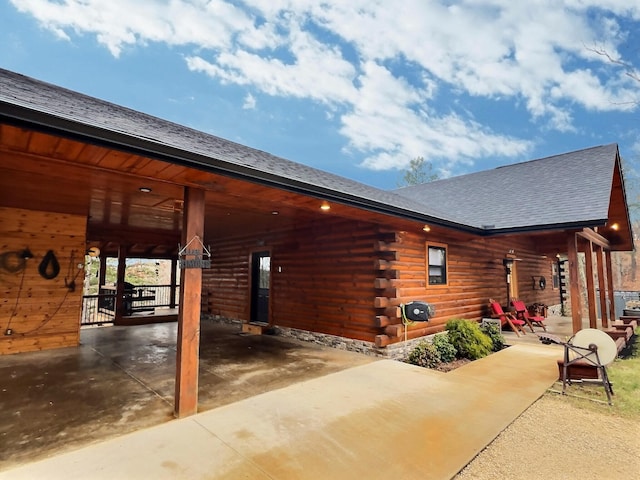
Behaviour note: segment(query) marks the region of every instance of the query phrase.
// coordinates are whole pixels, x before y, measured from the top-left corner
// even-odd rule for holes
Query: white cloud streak
[[[443,171],[481,157],[524,155],[532,146],[532,142],[496,132],[450,105],[444,110],[438,100],[439,89],[447,88],[464,104],[465,98],[512,100],[527,110],[531,120],[559,131],[573,131],[576,107],[595,112],[629,109],[637,99],[638,85],[612,64],[602,68],[607,59],[590,51],[589,47],[603,48],[616,58],[622,58],[619,49],[627,37],[621,19],[638,27],[640,4],[626,0],[543,0],[522,3],[511,0],[462,0],[456,1],[326,0],[246,0],[242,3],[219,0],[63,0],[10,0],[19,11],[34,16],[42,26],[68,42],[78,35],[93,35],[117,58],[129,49],[155,42],[187,48],[186,63],[189,70],[205,73],[223,83],[246,86],[248,90],[274,96],[306,99],[324,105],[332,118],[339,111],[340,132],[348,141],[346,149],[364,157],[363,166],[379,170],[405,167],[411,158],[423,155]],[[242,108],[255,108],[256,97],[248,92]],[[401,65],[410,66],[412,78]]]

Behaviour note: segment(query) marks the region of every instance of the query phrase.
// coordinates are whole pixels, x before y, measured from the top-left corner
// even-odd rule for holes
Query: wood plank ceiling
[[[183,193],[186,186],[206,189],[205,241],[213,243],[214,239],[293,228],[323,214],[320,210],[321,199],[264,186],[154,159],[9,125],[0,125],[0,204],[5,206],[88,216],[87,242],[101,247],[107,254],[115,255],[119,243],[130,244],[130,255],[157,258],[170,257],[176,254],[182,226]],[[359,220],[389,223],[389,217],[342,205],[332,205],[331,214]],[[398,221],[398,225],[408,228],[418,228],[415,222]]]

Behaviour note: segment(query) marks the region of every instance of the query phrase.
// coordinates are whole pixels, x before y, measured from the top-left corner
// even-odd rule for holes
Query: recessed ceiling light
[[[147,187],[141,187],[140,186],[139,191],[145,193],[149,193],[153,190],[151,188]]]
[[[279,212],[274,210],[274,211],[271,212],[272,215],[278,215],[279,213]]]

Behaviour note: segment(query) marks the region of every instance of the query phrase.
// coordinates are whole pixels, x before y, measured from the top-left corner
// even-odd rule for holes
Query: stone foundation
[[[417,344],[429,337],[422,337],[390,345],[386,347],[377,347],[375,343],[320,333],[284,327],[275,326],[267,329],[264,333],[285,337],[347,351],[351,351],[366,355],[396,360],[404,360]],[[241,325],[246,322],[217,315],[207,314],[203,314],[202,319],[226,324]]]

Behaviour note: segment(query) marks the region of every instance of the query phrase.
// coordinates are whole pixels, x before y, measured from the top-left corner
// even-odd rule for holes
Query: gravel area
[[[603,413],[588,411],[572,406],[561,396],[544,395],[507,428],[462,471],[454,480],[503,480],[534,479],[555,480],[611,480],[640,478],[640,420],[631,420],[613,416],[607,412],[607,406],[603,404]]]

